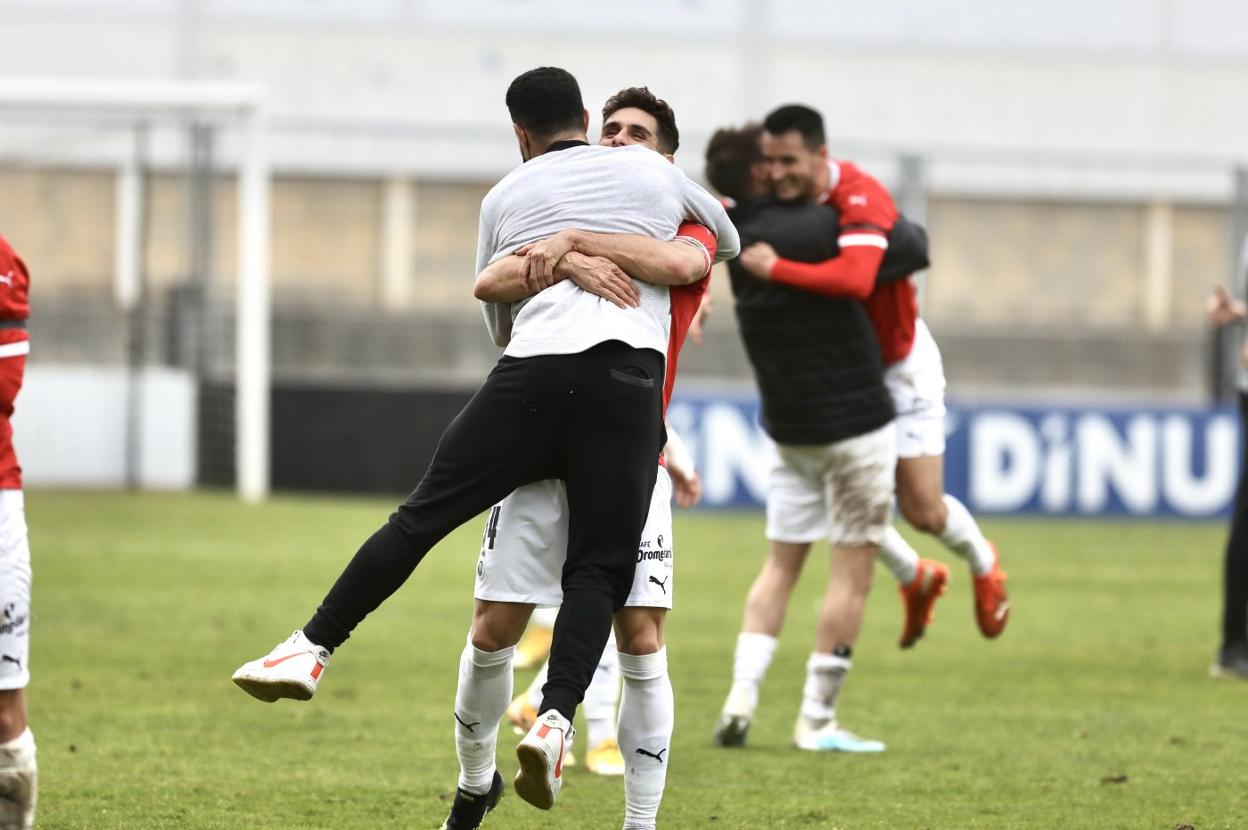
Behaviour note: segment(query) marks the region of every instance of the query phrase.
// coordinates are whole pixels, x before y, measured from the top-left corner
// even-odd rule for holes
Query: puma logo
[[[10,271],[4,275],[0,276],[0,283],[10,287],[14,286],[13,285],[13,281],[15,276],[13,272]]]
[[[649,752],[641,748],[637,748],[635,753],[645,756],[650,757],[656,760],[660,763],[663,763],[663,755],[667,750],[668,748],[661,749],[657,754]]]
[[[670,578],[670,574],[667,578],[662,581],[658,580],[656,577],[652,576],[649,577],[649,582],[652,582],[660,586],[664,594],[666,594],[666,583]]]
[[[474,727],[480,724],[480,722],[467,723],[459,717],[457,713],[453,713],[455,718],[458,723],[470,732],[475,732]]]
[[[10,662],[16,665],[20,671],[21,668],[21,660],[6,654],[0,657],[0,662]]]

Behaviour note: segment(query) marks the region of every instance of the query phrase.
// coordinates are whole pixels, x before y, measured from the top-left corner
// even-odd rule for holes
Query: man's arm
[[[717,250],[713,262],[721,262],[735,258],[741,251],[740,239],[736,228],[728,216],[722,202],[686,176],[681,171],[675,170],[681,176],[686,221],[693,221],[706,227],[713,233],[717,241]]]
[[[789,285],[826,296],[866,300],[875,288],[876,276],[885,252],[873,242],[854,241],[849,234],[841,234],[842,251],[837,257],[818,263],[803,263],[778,257],[772,246],[764,242],[756,243],[742,252],[740,259],[743,266],[755,277]],[[872,236],[868,239],[883,238]]]
[[[474,273],[479,275],[487,269],[496,247],[496,221],[492,189],[483,200],[479,214],[478,242]],[[510,342],[512,330],[512,309],[509,303],[501,301],[482,301],[482,311],[486,326],[492,340],[498,347],[506,347]]]
[[[475,296],[483,302],[508,305],[528,299],[556,282],[569,279],[586,291],[608,300],[621,308],[638,307],[641,296],[631,278],[610,261],[600,257],[590,257],[573,252],[563,258],[555,270],[554,279],[547,285],[540,284],[531,279],[525,256],[509,255],[488,266],[478,277],[474,289]]]
[[[521,248],[517,253],[526,254],[529,260],[530,278],[538,284],[546,283],[563,258],[573,252],[593,257],[602,257],[614,263],[634,279],[651,284],[673,286],[690,284],[702,278],[710,266],[710,257],[705,247],[695,240],[688,240],[678,235],[676,239],[666,242],[639,235],[595,233],[577,230],[566,230],[540,242]]]

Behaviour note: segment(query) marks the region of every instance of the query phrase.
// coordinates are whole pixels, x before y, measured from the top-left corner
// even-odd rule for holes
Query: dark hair
[[[582,128],[584,107],[579,86],[575,78],[565,70],[554,67],[541,67],[525,72],[513,80],[506,93],[506,105],[514,122],[538,137],[549,137],[565,131]]]
[[[674,154],[679,147],[679,135],[673,110],[667,102],[657,97],[645,86],[625,88],[621,90],[607,100],[601,113],[604,122],[614,113],[625,108],[637,108],[653,116],[657,123],[657,148],[661,153]]]
[[[764,160],[760,144],[762,129],[757,123],[751,123],[739,128],[721,128],[712,135],[707,146],[706,155],[705,176],[709,184],[722,195],[741,203],[752,195],[750,166]]]
[[[806,147],[811,150],[816,150],[825,145],[826,141],[822,116],[815,110],[804,105],[792,104],[779,107],[771,112],[764,120],[763,127],[767,133],[778,136],[795,130],[800,134]]]

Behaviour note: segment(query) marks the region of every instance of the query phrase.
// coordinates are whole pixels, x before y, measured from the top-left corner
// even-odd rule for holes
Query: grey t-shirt
[[[486,196],[481,206],[476,272],[518,248],[568,229],[649,236],[664,241],[673,239],[681,222],[688,219],[709,227],[717,236],[717,260],[730,259],[739,253],[739,239],[720,202],[659,154],[642,146],[614,148],[588,144],[550,152],[530,160],[503,178]],[[482,304],[486,322],[494,341],[513,357],[578,353],[606,340],[620,340],[636,348],[650,348],[666,355],[670,322],[670,296],[668,287],[637,282],[641,297],[640,308],[621,309],[565,280],[518,304]]]

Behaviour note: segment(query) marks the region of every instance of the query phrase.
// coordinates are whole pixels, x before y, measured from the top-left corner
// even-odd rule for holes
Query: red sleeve
[[[676,239],[700,245],[707,252],[707,275],[710,271],[717,251],[717,239],[710,229],[700,224],[692,222],[685,222],[677,230]]]
[[[804,263],[781,258],[772,267],[770,277],[773,281],[832,297],[865,300],[873,291],[877,274],[885,252],[883,248],[868,246],[853,246],[843,250],[839,256],[819,263]]]
[[[26,266],[4,238],[0,236],[0,319],[26,319],[29,315],[28,295],[29,275]]]
[[[838,240],[840,256],[816,264],[802,263],[780,258],[773,267],[770,276],[774,281],[828,296],[864,300],[872,294],[879,268],[887,249],[887,235],[897,220],[898,214],[890,194],[876,179],[848,162],[839,162],[839,175],[836,185],[825,200],[839,211],[840,229]]]

